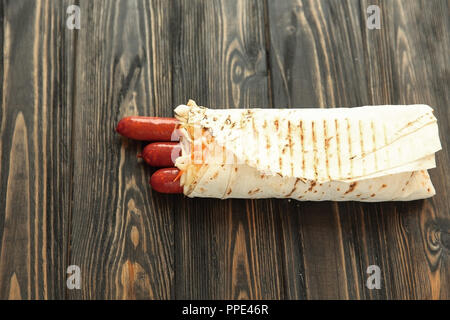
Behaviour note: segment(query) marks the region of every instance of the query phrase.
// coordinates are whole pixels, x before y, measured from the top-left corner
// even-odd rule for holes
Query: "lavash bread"
[[[181,125],[182,156],[176,160],[176,166],[184,172],[180,179],[185,195],[192,197],[235,198],[290,198],[299,200],[368,201],[410,200],[426,198],[434,195],[435,191],[426,169],[435,167],[434,153],[441,149],[436,119],[431,108],[425,105],[393,106],[371,106],[352,108],[314,109],[210,109],[198,106],[191,100],[185,105],[178,106],[174,112]],[[201,143],[211,150],[220,150],[224,152],[211,152],[198,163],[193,162],[192,151],[193,141],[199,142],[193,131],[201,129]]]

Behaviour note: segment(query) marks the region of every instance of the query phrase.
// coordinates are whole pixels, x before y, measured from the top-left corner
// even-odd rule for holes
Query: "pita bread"
[[[290,198],[299,200],[370,201],[409,200],[426,198],[434,195],[435,191],[426,169],[435,168],[435,152],[441,149],[436,121],[432,108],[426,105],[395,105],[324,109],[210,109],[198,106],[191,100],[185,105],[178,106],[174,111],[182,127],[182,156],[176,160],[176,165],[183,173],[181,180],[185,195],[192,197],[235,198]]]

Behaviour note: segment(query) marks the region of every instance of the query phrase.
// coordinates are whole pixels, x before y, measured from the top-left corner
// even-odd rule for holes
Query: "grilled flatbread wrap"
[[[175,110],[175,114],[180,123],[182,154],[174,164],[183,172],[180,180],[187,197],[238,198],[290,198],[299,200],[368,201],[412,200],[430,197],[436,193],[426,169],[435,168],[435,152],[441,149],[436,120],[432,108],[426,105],[398,105],[324,109],[210,109],[198,106],[191,99],[187,104],[178,106]]]

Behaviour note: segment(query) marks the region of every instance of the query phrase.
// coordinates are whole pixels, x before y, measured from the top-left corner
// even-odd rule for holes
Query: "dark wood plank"
[[[388,298],[448,299],[450,295],[450,272],[448,256],[444,253],[449,250],[448,235],[450,231],[449,184],[449,115],[448,111],[450,74],[448,69],[449,63],[450,38],[449,34],[450,24],[448,17],[450,10],[448,1],[396,1],[388,3],[376,2],[382,9],[383,26],[379,34],[367,31],[365,38],[367,49],[366,59],[371,91],[371,104],[391,103],[396,104],[425,103],[433,107],[438,121],[443,150],[437,153],[437,168],[429,171],[438,195],[426,201],[397,204],[393,208],[388,206],[380,207],[384,225],[386,243],[383,249],[388,260]],[[368,1],[362,1],[362,7],[368,6]]]
[[[237,1],[81,1],[82,24],[80,32],[65,29],[66,8],[71,2],[65,1],[1,1],[0,6],[0,299],[76,299],[192,299],[272,298],[301,299],[329,298],[386,299],[450,299],[449,253],[450,248],[449,167],[449,61],[450,37],[449,4],[447,0],[345,1]],[[174,107],[190,98],[207,107],[326,107],[389,104],[425,103],[434,107],[439,123],[443,150],[437,154],[437,168],[430,171],[438,194],[430,200],[401,203],[306,203],[283,200],[236,200],[190,199],[153,193],[147,185],[151,170],[134,158],[144,145],[118,137],[113,128],[121,117],[132,114],[171,116]],[[381,7],[382,29],[369,31],[365,26],[366,9],[370,3]],[[366,268],[373,263],[382,268],[382,290],[366,289]],[[66,289],[66,267],[72,263],[81,267],[82,290]]]
[[[273,104],[277,107],[322,107],[353,106],[373,104],[402,104],[425,103],[434,106],[439,121],[443,150],[437,155],[438,167],[430,172],[438,193],[433,199],[406,203],[363,204],[359,203],[329,203],[281,204],[275,210],[281,212],[286,256],[285,268],[287,289],[290,297],[379,299],[388,298],[448,298],[449,293],[448,242],[450,212],[448,208],[448,169],[449,165],[448,146],[448,85],[449,81],[448,62],[449,40],[448,1],[393,1],[388,3],[380,1],[297,1],[269,2]],[[377,4],[381,7],[382,30],[369,30],[365,27],[366,9],[370,4]],[[382,290],[366,289],[367,267],[373,264],[380,266],[382,273]],[[298,279],[298,273],[303,275],[304,283]]]
[[[271,201],[218,200],[198,199],[180,199],[175,211],[175,282],[176,298],[181,299],[271,299],[284,298],[281,236],[277,217]],[[266,55],[264,21],[264,2],[250,0],[234,1],[179,1],[172,4],[172,22],[171,47],[173,51],[173,96],[174,106],[185,102],[190,98],[209,108],[269,107],[268,73]]]
[[[72,96],[72,52],[73,36],[64,31],[66,1],[35,1],[31,3],[20,1],[1,1],[0,6],[1,31],[0,62],[0,178],[0,299],[63,299],[66,285],[66,252],[68,241],[68,218],[70,198],[70,160]]]
[[[154,196],[148,185],[150,170],[136,159],[136,154],[142,149],[142,144],[120,138],[114,130],[120,118],[129,115],[167,116],[172,114],[172,104],[171,70],[169,40],[171,3],[163,1],[86,1],[81,3],[82,21],[77,50],[77,66],[74,145],[74,189],[72,214],[70,262],[81,267],[82,289],[69,291],[69,298],[96,299],[169,299],[174,297],[173,224],[174,204],[178,198],[167,196]]]
[[[352,20],[345,15],[358,16],[358,6],[350,6],[328,1],[285,1],[278,3],[269,2],[269,14],[271,49],[270,55],[272,70],[273,103],[275,107],[322,107],[342,105],[360,105],[364,98],[365,87],[360,85],[364,79],[364,69],[355,64],[345,62],[363,57],[363,47],[353,44],[352,31],[358,34],[359,26],[352,27]],[[342,230],[340,228],[339,206],[331,202],[313,203],[303,203],[291,202],[290,204],[280,203],[280,207],[276,209],[280,214],[282,223],[286,257],[293,256],[285,262],[286,281],[290,298],[349,298],[350,294],[347,284],[354,281],[347,278]],[[344,84],[348,92],[356,92],[350,95],[345,95]],[[348,78],[345,83],[341,80]],[[344,25],[338,24],[346,21]]]

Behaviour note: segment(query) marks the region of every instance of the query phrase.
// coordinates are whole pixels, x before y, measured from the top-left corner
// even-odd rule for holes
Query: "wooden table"
[[[358,1],[305,0],[141,1],[27,1],[0,1],[1,36],[0,57],[0,298],[47,299],[313,299],[450,299],[449,113],[450,93],[450,4],[448,0]],[[189,97],[208,107],[325,107],[424,103],[433,106],[438,119],[443,150],[437,153],[437,168],[430,171],[438,195],[430,199],[405,203],[301,202],[282,200],[229,200],[187,199],[177,195],[166,196],[151,191],[148,182],[152,170],[135,158],[144,145],[120,137],[114,130],[118,120],[127,115],[172,116],[173,107],[186,102]],[[68,265],[80,266],[81,289],[69,289],[66,285]],[[367,289],[368,266],[377,264],[381,272],[381,289]],[[367,29],[368,8],[372,3],[380,7],[381,29]],[[71,3],[80,6],[81,29],[68,29],[66,20],[75,16],[66,10]]]

